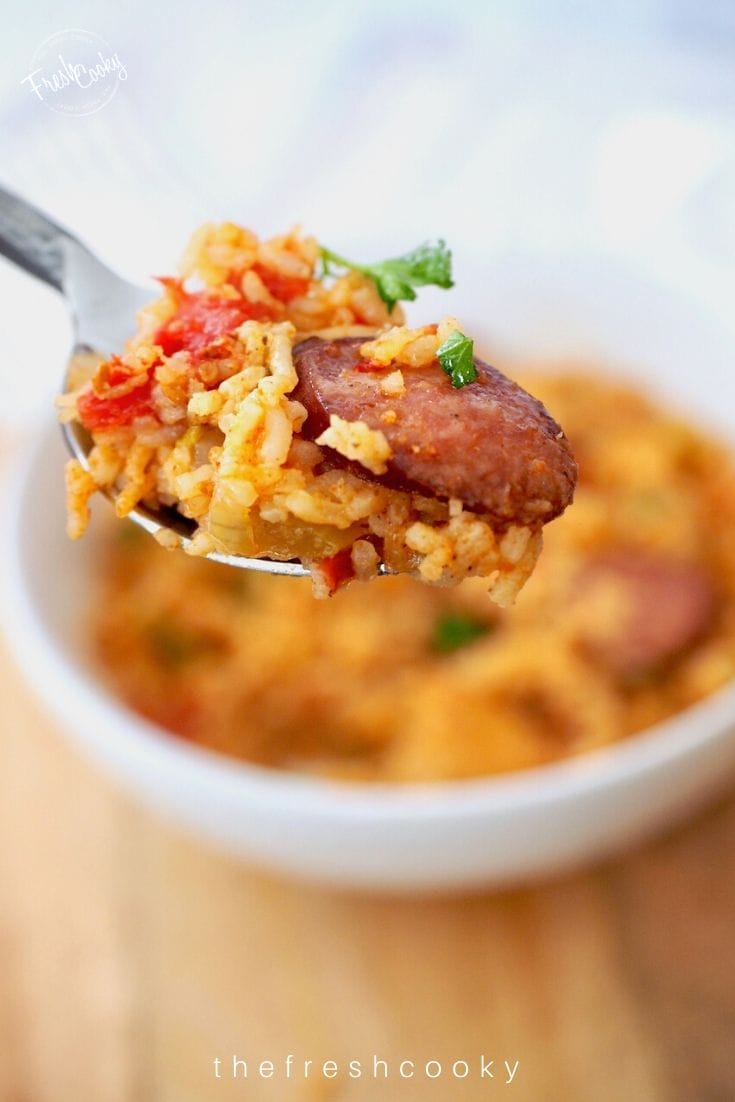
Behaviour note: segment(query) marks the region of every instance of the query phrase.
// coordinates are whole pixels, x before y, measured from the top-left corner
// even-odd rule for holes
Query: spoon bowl
[[[121,351],[130,334],[130,319],[153,298],[152,291],[125,281],[104,264],[79,240],[30,204],[0,187],[0,253],[16,265],[61,293],[68,307],[74,330],[74,342],[64,386],[68,390],[69,377],[80,357],[104,358]],[[174,532],[184,550],[188,547],[196,525],[172,508],[153,509],[139,504],[128,515],[129,519],[153,536],[163,531]],[[210,552],[206,557],[233,567],[296,577],[308,576],[309,571],[299,562],[254,558],[220,552]],[[61,425],[64,439],[71,454],[88,471],[92,442],[90,434],[75,420]]]

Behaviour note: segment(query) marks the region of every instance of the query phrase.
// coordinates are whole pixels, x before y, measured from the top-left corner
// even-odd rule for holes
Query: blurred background
[[[731,311],[735,281],[735,8],[729,0],[678,0],[449,2],[396,0],[181,4],[132,0],[124,5],[42,0],[23,6],[0,2],[0,180],[73,229],[119,272],[138,280],[171,268],[192,228],[207,219],[234,219],[268,234],[296,221],[347,256],[395,255],[429,237],[444,236],[461,258],[527,248],[538,254],[588,250],[609,255],[721,311]],[[735,852],[735,807],[726,803],[690,828],[604,869],[524,892],[453,901],[399,902],[338,897],[249,874],[189,843],[129,803],[62,746],[3,658],[0,837],[0,1098],[5,1102],[186,1102],[217,1097],[328,1099],[485,1097],[478,1084],[398,1084],[253,1084],[232,1095],[212,1079],[211,1059],[247,1049],[264,1057],[293,1048],[318,1058],[352,1050],[462,1057],[466,1049],[521,1065],[509,1092],[535,1102],[609,1100],[722,1102],[735,1096],[732,1037],[735,1033],[735,886],[723,854]],[[58,385],[71,331],[54,293],[0,261],[4,353],[0,363],[0,441],[5,453],[33,424]],[[40,101],[23,81],[47,36],[78,27],[105,38],[128,71],[108,103],[91,115],[61,114]]]
[[[360,247],[373,256],[393,255],[427,237],[446,236],[460,258],[464,249],[488,256],[511,247],[554,250],[586,247],[626,256],[642,268],[710,301],[730,303],[735,232],[734,8],[726,1],[642,0],[610,4],[532,0],[498,3],[391,2],[211,3],[205,8],[133,2],[123,8],[103,3],[33,3],[22,14],[6,3],[0,95],[3,140],[2,179],[75,230],[123,273],[139,279],[170,267],[194,226],[206,219],[233,218],[268,234],[296,221],[343,250]],[[104,37],[128,70],[109,103],[92,115],[66,116],[41,103],[25,82],[34,54],[49,35],[78,27]],[[43,306],[44,364],[51,365],[66,318],[52,295],[1,267],[0,292],[31,318]],[[3,399],[10,393],[10,363],[24,366],[24,394],[14,394],[13,409],[33,404],[57,374],[38,369],[38,348],[31,353],[18,325],[10,327],[0,382]],[[0,417],[9,418],[8,401],[1,401]]]

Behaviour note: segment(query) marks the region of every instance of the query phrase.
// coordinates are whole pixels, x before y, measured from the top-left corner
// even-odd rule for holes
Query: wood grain
[[[264,877],[200,847],[130,802],[65,744],[21,683],[9,655],[0,653],[2,799],[0,808],[0,1099],[7,1102],[196,1102],[211,1099],[345,1100],[515,1097],[523,1102],[722,1102],[735,1096],[735,801],[730,800],[672,836],[603,868],[523,891],[447,899],[395,899],[331,893]],[[300,1058],[369,1061],[374,1053],[389,1062],[488,1058],[521,1062],[512,1085],[417,1080],[214,1080],[213,1058],[284,1059],[289,1052]]]

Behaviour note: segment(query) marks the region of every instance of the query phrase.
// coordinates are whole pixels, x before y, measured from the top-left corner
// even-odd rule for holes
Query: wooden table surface
[[[735,800],[729,799],[670,836],[596,871],[577,874],[529,890],[447,899],[389,899],[333,893],[276,880],[237,865],[195,844],[133,804],[68,747],[20,681],[9,655],[0,655],[2,801],[0,807],[0,1098],[5,1102],[203,1102],[209,1099],[337,1100],[511,1097],[536,1102],[724,1102],[735,1096]],[[392,1077],[399,1060],[471,1061],[468,1080],[389,1079],[227,1079],[232,1058],[282,1061],[290,1051],[299,1060],[386,1060]],[[495,1060],[496,1079],[480,1081],[476,1064],[482,1054]],[[518,1066],[512,1084],[503,1083],[505,1059]],[[222,1079],[214,1078],[214,1057],[222,1058]]]
[[[521,891],[447,898],[390,898],[331,892],[289,883],[243,867],[193,842],[130,800],[68,746],[22,681],[4,641],[0,642],[0,1102],[203,1102],[240,1099],[316,1102],[510,1098],[525,1102],[725,1102],[735,1099],[735,795],[658,841],[603,867]],[[306,1060],[339,1062],[338,1079],[296,1073]],[[442,1062],[443,1077],[430,1081],[420,1070],[429,1059]],[[451,1079],[451,1063],[465,1059],[471,1067],[468,1079]],[[233,1056],[249,1063],[248,1080],[231,1078]],[[273,1079],[252,1077],[261,1059],[275,1062]],[[390,1079],[371,1078],[373,1056],[386,1063]],[[479,1078],[480,1057],[493,1061],[494,1079]],[[415,1062],[415,1078],[399,1078],[402,1060]],[[348,1061],[361,1061],[362,1078],[347,1078]],[[283,1077],[288,1053],[295,1057],[291,1079]]]

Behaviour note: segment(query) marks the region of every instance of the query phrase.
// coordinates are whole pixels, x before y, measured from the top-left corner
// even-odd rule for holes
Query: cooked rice
[[[317,445],[323,444],[330,447],[345,457],[358,462],[376,475],[384,474],[387,469],[387,461],[392,453],[385,435],[379,430],[373,430],[363,421],[347,421],[333,413],[330,417],[330,425],[315,441]]]
[[[177,556],[173,561],[135,529],[117,526],[114,548],[100,560],[105,582],[95,606],[95,634],[101,660],[117,691],[139,711],[187,738],[237,757],[290,769],[381,780],[420,780],[479,775],[538,765],[612,743],[667,717],[716,690],[735,674],[735,470],[724,450],[630,390],[587,376],[535,377],[530,388],[560,413],[581,463],[577,505],[549,531],[543,557],[511,614],[487,602],[485,580],[468,581],[451,590],[414,584],[409,578],[383,578],[368,589],[354,585],[328,603],[312,601],[308,582],[259,576]],[[623,679],[600,652],[581,646],[591,627],[614,626],[625,611],[618,591],[580,600],[579,576],[598,556],[621,546],[633,553],[663,555],[701,570],[717,597],[716,614],[700,639],[642,677]],[[474,541],[473,520],[453,501],[439,524],[407,527],[408,539],[421,544],[424,564],[444,561],[443,528],[455,524],[454,542]],[[470,642],[450,650],[437,649],[437,630],[448,616],[480,627]],[[523,574],[535,553],[524,530],[509,529],[500,552]],[[357,539],[350,552],[357,575],[372,576],[377,564],[372,543]]]
[[[404,377],[402,371],[399,369],[388,374],[381,380],[379,385],[382,393],[390,397],[400,397],[404,395],[406,390]]]
[[[540,533],[524,529],[522,556],[508,556],[503,535],[486,519],[466,511],[453,516],[448,504],[367,481],[349,470],[321,470],[324,444],[380,476],[392,452],[382,431],[335,417],[315,445],[298,436],[307,412],[291,395],[298,381],[292,358],[293,345],[311,335],[372,335],[360,349],[366,358],[389,368],[382,383],[385,393],[399,397],[404,391],[403,371],[431,363],[441,342],[459,325],[454,317],[416,330],[404,326],[400,306],[389,312],[372,281],[354,271],[328,285],[315,276],[320,253],[316,239],[293,232],[264,241],[234,223],[204,225],[194,236],[184,256],[180,275],[217,294],[219,304],[246,303],[266,313],[208,344],[193,360],[186,350],[166,354],[157,339],[162,327],[180,325],[180,307],[187,294],[179,280],[163,279],[163,296],[140,312],[137,331],[123,355],[88,370],[76,390],[60,401],[60,417],[82,420],[89,401],[135,402],[150,386],[150,403],[128,424],[102,424],[94,428],[88,475],[75,459],[67,465],[68,535],[81,537],[88,523],[89,499],[99,490],[113,498],[118,517],[128,516],[139,504],[173,506],[196,527],[185,547],[191,555],[206,555],[214,551],[305,562],[313,571],[316,591],[325,592],[323,563],[359,541],[378,543],[385,568],[439,584],[455,583],[468,576],[485,575],[494,601],[510,603],[532,569],[541,547]],[[359,577],[367,577],[364,552],[357,555]],[[172,549],[178,542],[168,535],[161,542]]]

